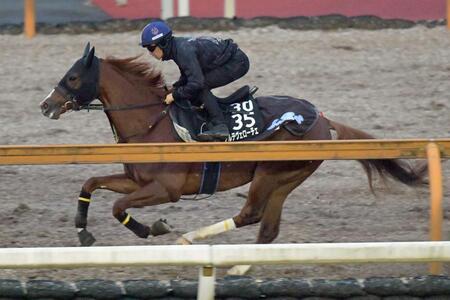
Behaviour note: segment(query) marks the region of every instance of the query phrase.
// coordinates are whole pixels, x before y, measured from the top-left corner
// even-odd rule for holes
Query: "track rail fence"
[[[409,159],[422,158],[428,160],[430,191],[430,238],[433,242],[375,243],[260,245],[167,246],[70,248],[12,248],[0,249],[0,268],[81,267],[90,266],[161,265],[201,265],[199,280],[198,299],[214,299],[215,266],[242,264],[331,263],[406,262],[430,262],[430,273],[439,275],[442,271],[442,261],[450,261],[450,242],[439,242],[442,238],[442,200],[443,196],[441,158],[450,158],[450,139],[412,139],[410,140],[362,140],[265,142],[207,143],[177,143],[90,145],[22,145],[0,146],[0,165],[75,164],[138,163],[196,162],[213,161],[254,161],[319,160],[380,159]]]
[[[130,246],[96,247],[9,248],[0,249],[0,268],[59,268],[141,266],[164,265],[200,266],[197,299],[204,300],[214,299],[215,267],[249,264],[257,265],[284,264],[327,264],[350,263],[376,263],[425,262],[450,261],[450,242],[385,242],[383,243],[340,243],[296,244],[242,245],[205,245],[173,246]]]

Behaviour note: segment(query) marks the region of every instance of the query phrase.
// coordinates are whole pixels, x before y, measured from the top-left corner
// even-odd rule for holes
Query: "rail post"
[[[212,266],[204,266],[200,269],[199,276],[199,280],[198,287],[197,300],[214,300],[215,292],[215,268]]]
[[[430,189],[430,237],[431,241],[442,241],[442,225],[443,221],[442,204],[443,191],[442,190],[442,174],[440,158],[440,150],[436,143],[429,143],[427,146],[427,151],[428,165]],[[430,265],[430,274],[437,275],[442,273],[442,263],[436,262],[432,262]]]
[[[161,0],[161,19],[166,20],[164,19],[172,18],[174,15],[174,5],[173,0]]]
[[[235,0],[225,0],[224,3],[224,17],[227,18],[234,18],[236,14],[236,5]]]
[[[178,17],[190,16],[190,0],[178,0]]]
[[[447,0],[446,5],[446,17],[447,29],[450,29],[450,0]]]
[[[24,30],[25,36],[29,38],[33,38],[34,37],[36,33],[35,10],[35,1],[33,0],[24,0]]]

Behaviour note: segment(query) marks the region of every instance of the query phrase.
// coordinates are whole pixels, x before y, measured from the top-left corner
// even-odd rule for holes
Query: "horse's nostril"
[[[48,109],[49,106],[48,103],[44,102],[43,104],[42,102],[41,108],[44,109]]]

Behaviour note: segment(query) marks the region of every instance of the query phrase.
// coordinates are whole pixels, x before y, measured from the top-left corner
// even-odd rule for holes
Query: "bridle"
[[[147,103],[130,105],[126,105],[108,106],[106,107],[102,104],[86,104],[88,105],[80,104],[76,95],[72,93],[62,86],[58,84],[54,89],[63,97],[66,101],[63,106],[67,109],[76,111],[83,110],[102,110],[106,112],[111,111],[119,111],[139,109],[154,106],[160,105],[163,103]],[[89,102],[99,98],[97,97]],[[166,90],[168,88],[164,87]]]
[[[66,101],[62,106],[64,112],[72,110],[74,111],[85,110],[103,110],[106,114],[109,120],[116,141],[125,140],[135,136],[139,136],[141,134],[136,134],[120,139],[118,136],[111,119],[109,112],[127,111],[131,110],[140,109],[156,106],[162,106],[164,101],[149,103],[145,103],[126,105],[105,106],[102,104],[91,104],[92,101],[100,98],[99,89],[99,81],[100,61],[94,54],[94,47],[89,53],[88,49],[89,43],[85,50],[85,54],[81,60],[84,66],[88,68],[87,79],[87,83],[89,85],[82,90],[78,90],[67,87],[64,78],[62,79],[54,89]],[[167,106],[151,122],[148,128],[150,130],[160,121],[166,116],[170,106]],[[169,91],[165,85],[164,88],[167,94]]]
[[[101,110],[105,112],[107,116],[114,136],[117,142],[124,142],[130,138],[138,136],[143,134],[136,134],[130,135],[126,137],[121,138],[119,137],[110,117],[108,112],[117,111],[126,111],[138,109],[143,109],[148,107],[159,106],[163,105],[163,102],[149,103],[145,103],[128,105],[105,106],[102,104],[91,104],[83,105],[77,100],[77,96],[66,89],[60,85],[58,85],[54,88],[66,101],[63,105],[66,112],[71,110],[75,111],[86,110],[88,111],[93,110]],[[162,120],[166,116],[170,106],[166,106],[150,123],[147,133],[154,128],[154,126]],[[164,87],[167,92],[167,88],[165,85]],[[97,85],[95,90],[98,90]]]
[[[59,84],[53,89],[57,92],[63,97],[66,101],[63,105],[66,111],[72,110],[76,111],[81,110],[83,106],[79,104],[76,95],[72,93],[65,88]]]

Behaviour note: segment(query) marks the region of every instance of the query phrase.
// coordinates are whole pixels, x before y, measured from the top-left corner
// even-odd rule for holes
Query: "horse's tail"
[[[358,160],[362,165],[367,175],[371,191],[373,192],[372,180],[373,178],[372,174],[376,171],[383,180],[387,177],[387,175],[395,180],[400,182],[409,186],[416,186],[425,183],[424,179],[427,169],[427,164],[426,162],[415,165],[417,166],[412,166],[403,161],[396,159],[368,159],[366,160]],[[376,138],[367,133],[333,121],[327,119],[330,129],[334,130],[337,134],[337,139],[341,140],[346,139],[373,139]]]

